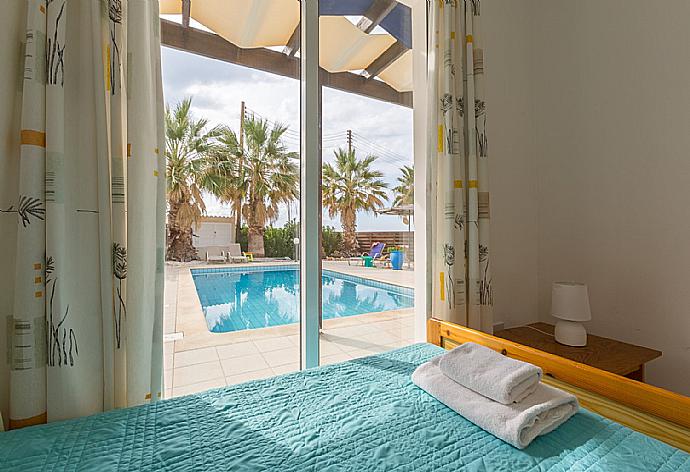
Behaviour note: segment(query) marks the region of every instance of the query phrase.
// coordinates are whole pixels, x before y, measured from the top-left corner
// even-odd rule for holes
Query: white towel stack
[[[576,397],[561,390],[540,383],[542,371],[536,366],[505,357],[488,348],[472,343],[465,344],[418,367],[412,375],[413,382],[450,408],[483,429],[519,449],[527,447],[534,438],[554,430],[578,411],[579,407]]]
[[[465,343],[440,357],[439,367],[446,376],[469,389],[500,403],[507,404],[519,402],[536,390],[542,375],[542,371],[539,367],[504,356],[489,348],[473,343]]]

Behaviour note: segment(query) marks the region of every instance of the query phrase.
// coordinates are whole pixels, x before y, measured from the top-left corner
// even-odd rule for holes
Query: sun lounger
[[[206,261],[210,263],[221,263],[226,262],[226,257],[225,253],[224,248],[220,247],[208,247],[206,251]]]
[[[249,259],[247,255],[242,253],[240,243],[234,243],[236,244],[231,244],[228,248],[227,257],[228,262],[248,262]]]
[[[374,263],[379,259],[383,258],[383,251],[385,247],[385,243],[377,243],[379,242],[373,244],[369,252],[367,253],[362,253],[362,256],[350,257],[348,260],[348,265],[352,265],[352,262],[355,262],[359,264],[364,265],[364,257],[368,256],[372,259]]]

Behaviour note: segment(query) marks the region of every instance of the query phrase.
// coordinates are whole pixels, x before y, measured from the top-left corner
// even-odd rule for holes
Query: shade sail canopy
[[[394,0],[320,0],[320,64],[323,69],[334,74],[345,72],[363,76],[368,80],[381,80],[398,92],[408,92],[412,91],[411,18],[410,8],[402,3]],[[187,24],[192,20],[242,50],[276,49],[293,58],[299,49],[300,6],[299,0],[160,0],[160,15],[181,15],[183,25],[188,10]],[[183,5],[189,1],[187,11]]]
[[[412,73],[413,65],[412,51],[409,50],[396,60],[389,66],[378,74],[379,78],[390,85],[398,91],[411,91],[413,87]]]

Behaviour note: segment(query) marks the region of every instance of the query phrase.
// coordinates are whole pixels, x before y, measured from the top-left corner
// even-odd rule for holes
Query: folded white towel
[[[579,410],[577,398],[565,392],[540,383],[535,391],[520,403],[502,404],[489,399],[455,382],[443,374],[439,367],[439,357],[420,365],[412,375],[413,382],[441,402],[478,426],[500,439],[520,449],[526,448],[535,437],[549,433],[565,422]]]
[[[501,403],[508,404],[521,401],[536,390],[542,375],[542,371],[539,367],[507,357],[487,347],[475,343],[467,342],[441,356],[439,367],[444,374],[456,382],[484,396]]]

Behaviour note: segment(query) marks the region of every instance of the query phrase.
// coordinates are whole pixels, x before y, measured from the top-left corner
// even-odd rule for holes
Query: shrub
[[[279,258],[288,257],[292,259],[296,258],[294,242],[294,238],[299,236],[299,226],[295,220],[286,223],[282,228],[270,226],[265,229],[264,238],[265,253],[266,257]],[[331,256],[342,249],[342,245],[343,237],[341,232],[337,232],[333,227],[327,226],[322,228],[322,247],[324,256]],[[245,226],[241,228],[239,243],[243,251],[247,252],[248,242],[248,228]]]
[[[248,248],[248,228],[247,226],[243,226],[240,231],[239,241],[238,239],[237,243],[239,243],[243,252],[247,252]]]
[[[297,223],[293,220],[286,223],[284,227],[278,228],[271,226],[267,227],[264,234],[264,241],[266,257],[272,257],[281,258],[288,257],[292,259],[295,255],[294,239],[297,235],[298,229]]]
[[[329,257],[342,249],[343,236],[341,232],[336,232],[334,228],[329,226],[322,227],[322,245],[324,254]]]

